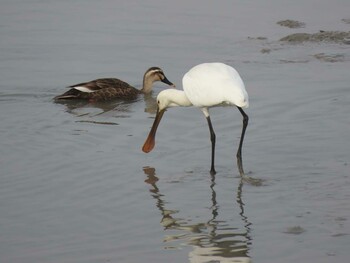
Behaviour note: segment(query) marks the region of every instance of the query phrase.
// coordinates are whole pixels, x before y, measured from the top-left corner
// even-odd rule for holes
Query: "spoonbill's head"
[[[158,110],[161,111],[171,107],[179,107],[177,106],[185,107],[192,106],[192,104],[187,97],[184,91],[175,89],[167,89],[160,92],[157,97]]]
[[[184,91],[182,91],[174,89],[168,89],[160,92],[157,97],[157,101],[158,107],[156,116],[153,125],[149,134],[143,146],[142,150],[146,153],[150,152],[154,147],[155,145],[155,137],[158,126],[167,108],[171,107],[182,106],[192,106],[192,104],[188,99]]]

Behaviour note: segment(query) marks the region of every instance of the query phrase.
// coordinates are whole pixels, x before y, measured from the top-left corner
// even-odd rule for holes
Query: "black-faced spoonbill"
[[[204,114],[207,120],[210,132],[210,137],[212,146],[211,157],[211,167],[210,174],[216,174],[214,165],[216,136],[212,125],[209,113],[209,108],[222,105],[231,105],[237,107],[243,117],[243,126],[237,154],[237,163],[240,174],[242,178],[251,181],[252,178],[246,176],[243,169],[242,158],[242,147],[245,133],[248,123],[248,116],[242,109],[249,107],[249,101],[245,86],[238,72],[231,66],[221,63],[204,63],[196,66],[189,70],[183,77],[183,91],[172,89],[168,89],[160,92],[157,98],[158,107],[157,114],[149,134],[143,146],[142,150],[147,153],[151,151],[155,145],[155,137],[157,128],[166,109],[170,107],[183,106],[183,107],[194,106],[200,108]]]

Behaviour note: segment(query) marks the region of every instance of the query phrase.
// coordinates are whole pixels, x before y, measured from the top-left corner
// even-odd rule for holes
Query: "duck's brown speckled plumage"
[[[102,78],[104,79],[99,79],[91,81],[86,83],[82,83],[70,86],[71,89],[59,96],[55,97],[55,99],[78,99],[99,101],[103,101],[110,100],[114,98],[129,99],[135,99],[138,95],[143,93],[141,91],[129,85],[129,84],[118,79],[108,78]],[[95,91],[90,93],[86,92],[82,92],[79,90],[73,88],[75,87],[80,87],[82,86]]]
[[[137,98],[138,94],[148,93],[152,90],[152,86],[153,82],[157,81],[161,81],[169,85],[173,85],[165,76],[163,72],[160,68],[156,67],[151,67],[145,72],[143,82],[143,88],[140,90],[133,87],[127,83],[119,79],[113,78],[107,78],[97,79],[89,82],[81,83],[69,86],[70,90],[54,98],[56,100],[61,100],[68,99],[66,100],[76,99],[98,101],[105,101],[119,98],[120,99],[126,99],[131,100]]]

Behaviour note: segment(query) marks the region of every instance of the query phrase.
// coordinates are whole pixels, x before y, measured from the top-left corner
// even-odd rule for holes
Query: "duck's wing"
[[[102,79],[91,80],[93,81],[82,83],[76,84],[69,87],[69,88],[73,88],[77,90],[79,90],[83,92],[88,92],[88,93],[97,91],[102,89],[111,88],[130,88],[131,86],[127,83],[119,79],[113,78],[100,78]]]
[[[105,101],[115,99],[122,99],[131,100],[136,99],[138,95],[142,93],[142,92],[135,88],[129,85],[127,86],[122,85],[124,86],[116,86],[104,88],[99,90],[95,92],[89,93],[91,99],[97,101]]]
[[[89,99],[93,93],[102,89],[101,85],[98,85],[99,81],[100,80],[92,80],[94,81],[79,83],[66,87],[70,89],[66,92],[62,94],[55,97],[54,100],[71,99]]]

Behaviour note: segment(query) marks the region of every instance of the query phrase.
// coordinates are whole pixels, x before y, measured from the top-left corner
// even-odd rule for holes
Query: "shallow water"
[[[171,3],[157,0],[120,3],[113,1],[5,1],[0,2],[0,110],[1,114],[0,139],[0,262],[250,262],[347,262],[349,257],[348,246],[350,242],[350,193],[349,86],[350,45],[330,43],[307,43],[295,45],[278,42],[281,37],[297,32],[313,33],[322,30],[350,31],[348,23],[350,4],[345,0],[331,1],[281,1],[271,0],[266,3],[231,1],[178,1]],[[140,88],[143,73],[150,66],[161,66],[168,78],[180,88],[182,75],[192,66],[205,61],[220,61],[232,65],[240,72],[250,96],[250,108],[246,111],[250,119],[243,150],[244,169],[252,176],[264,181],[259,187],[241,183],[235,159],[241,128],[241,116],[237,110],[228,107],[211,109],[211,115],[217,138],[216,177],[209,176],[210,144],[207,124],[201,112],[194,108],[168,109],[159,128],[156,148],[149,154],[142,153],[141,147],[151,127],[156,109],[154,98],[165,85],[156,83],[152,96],[140,97],[137,101],[90,104],[78,103],[56,104],[51,99],[64,91],[67,85],[102,77],[117,77]],[[306,23],[304,28],[292,29],[279,26],[276,21],[291,19]]]

